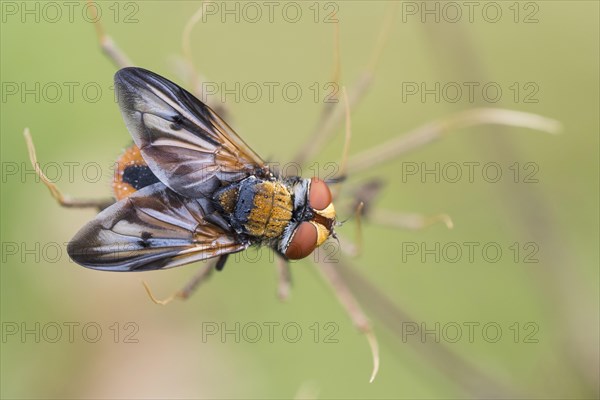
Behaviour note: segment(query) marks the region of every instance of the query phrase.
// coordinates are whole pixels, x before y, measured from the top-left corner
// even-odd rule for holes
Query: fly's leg
[[[102,199],[85,199],[73,198],[67,195],[64,195],[58,188],[43,172],[37,160],[36,152],[30,132],[28,128],[25,128],[24,135],[27,145],[30,161],[40,179],[46,186],[49,190],[52,196],[61,206],[69,208],[96,208],[100,211],[114,203],[114,200],[110,198]]]
[[[153,294],[148,284],[144,281],[142,282],[149,297],[155,304],[166,305],[176,299],[185,300],[189,298],[206,279],[208,279],[214,270],[222,270],[228,255],[218,256],[216,261],[209,262],[202,266],[202,267],[183,288],[177,291],[168,297],[162,300],[157,299]]]
[[[282,301],[287,301],[290,295],[292,281],[291,276],[290,266],[288,261],[282,257],[278,255],[276,266],[277,266],[278,282],[278,291],[277,289],[278,298]]]
[[[341,276],[336,269],[336,265],[319,260],[316,266],[321,275],[330,286],[334,292],[339,301],[345,309],[347,313],[358,330],[364,334],[367,340],[371,350],[373,361],[373,366],[369,382],[373,382],[378,372],[380,363],[379,354],[378,342],[369,321],[355,297]]]
[[[324,104],[320,117],[312,133],[306,143],[301,148],[294,158],[295,163],[303,165],[309,160],[313,158],[323,146],[331,137],[343,119],[344,111],[339,105],[337,93],[332,95],[331,101]],[[390,34],[397,8],[397,2],[391,2],[386,11],[386,16],[383,23],[369,61],[366,68],[363,70],[358,79],[351,87],[348,94],[350,109],[354,109],[367,92],[373,81],[374,73],[385,45]],[[339,31],[336,22],[335,27],[334,70],[332,82],[339,89],[340,71]]]

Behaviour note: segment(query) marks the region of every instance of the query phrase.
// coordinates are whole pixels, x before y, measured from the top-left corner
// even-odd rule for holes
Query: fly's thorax
[[[225,187],[215,192],[214,198],[220,206],[237,232],[246,235],[262,240],[270,240],[280,237],[292,219],[293,207],[292,195],[287,186],[280,180],[264,180],[251,176],[239,182]]]
[[[278,250],[290,259],[300,259],[309,255],[317,247],[324,243],[332,235],[336,216],[331,193],[326,183],[318,178],[307,179],[295,178],[289,178],[287,182],[293,194],[294,202],[294,210],[293,219],[286,229],[278,245]]]

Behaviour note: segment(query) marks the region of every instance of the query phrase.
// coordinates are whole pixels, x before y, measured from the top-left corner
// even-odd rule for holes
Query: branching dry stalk
[[[87,0],[88,8],[92,10],[91,20],[95,21],[94,25],[96,32],[98,41],[102,51],[113,63],[118,69],[134,65],[133,64],[124,52],[123,53],[109,35],[106,34],[104,29],[97,14],[97,5],[91,0]]]
[[[344,109],[339,107],[339,103],[326,103],[315,128],[304,145],[297,153],[293,160],[296,164],[304,165],[318,153],[330,139],[341,122],[344,115]],[[389,38],[396,12],[397,6],[397,2],[392,2],[387,8],[386,15],[376,43],[367,66],[362,72],[356,81],[349,90],[348,99],[349,107],[352,111],[364,96],[371,85],[377,65],[381,57],[382,52]],[[339,43],[339,38],[336,35],[334,55],[334,60],[338,63],[340,58]],[[335,67],[334,78],[339,80],[341,67]],[[334,82],[339,83],[336,79]]]
[[[458,130],[480,125],[500,125],[532,129],[556,135],[560,130],[561,126],[558,121],[535,114],[525,112],[496,108],[477,108],[460,112],[443,119],[426,124],[411,131],[351,157],[348,164],[348,174],[354,174],[387,162],[418,148],[430,143]]]

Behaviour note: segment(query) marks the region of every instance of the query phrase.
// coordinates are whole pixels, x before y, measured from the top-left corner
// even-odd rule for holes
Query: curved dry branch
[[[554,134],[559,132],[561,125],[558,121],[535,114],[525,112],[496,108],[476,108],[457,113],[446,118],[426,124],[400,136],[357,154],[351,157],[347,165],[348,174],[354,174],[395,159],[397,157],[430,143],[458,130],[480,125],[500,125],[527,128]]]

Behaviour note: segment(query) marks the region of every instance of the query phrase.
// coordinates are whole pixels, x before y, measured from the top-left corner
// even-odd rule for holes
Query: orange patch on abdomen
[[[129,182],[124,181],[125,171],[131,167],[143,167],[148,168],[146,163],[142,157],[139,148],[134,144],[125,149],[124,153],[119,157],[116,163],[114,176],[113,178],[112,187],[115,198],[118,201],[129,196],[137,191],[140,187],[136,188]]]

